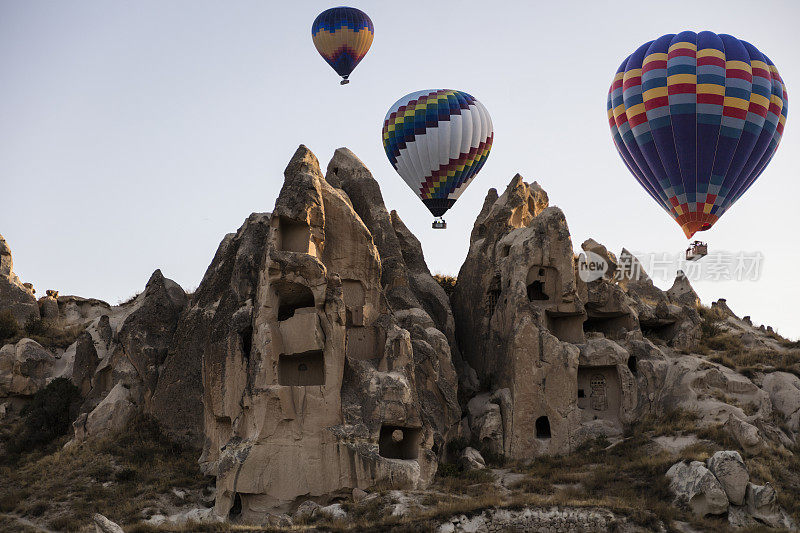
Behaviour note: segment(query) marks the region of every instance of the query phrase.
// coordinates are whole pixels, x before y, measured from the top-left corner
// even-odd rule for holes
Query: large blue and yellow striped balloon
[[[343,78],[342,84],[347,83],[349,75],[367,53],[372,43],[374,35],[373,23],[365,13],[355,8],[347,7],[335,7],[327,10],[318,15],[312,26],[312,36],[315,47],[332,68]]]
[[[776,68],[770,60],[751,44],[725,34],[685,32],[670,34],[644,44],[623,61],[612,82],[607,101],[608,117],[615,145],[627,167],[645,189],[680,225],[688,238],[697,232],[710,229],[719,218],[753,183],[763,171],[773,156],[781,139],[788,109],[787,91]]]
[[[398,173],[434,216],[440,217],[451,207],[481,169],[489,154],[493,140],[493,126],[488,111],[476,98],[462,91],[441,89],[419,91],[406,95],[390,107],[385,118],[382,130],[382,140],[386,155]]]

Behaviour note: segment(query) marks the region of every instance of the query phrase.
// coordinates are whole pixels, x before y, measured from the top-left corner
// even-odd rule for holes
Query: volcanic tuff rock
[[[8,310],[21,325],[30,317],[39,318],[39,307],[32,290],[25,286],[13,270],[13,259],[8,245],[5,239],[0,234],[0,312]]]
[[[347,150],[337,150],[324,179],[315,156],[301,145],[285,170],[285,182],[269,220],[249,221],[235,237],[226,237],[197,294],[215,294],[208,303],[231,318],[212,335],[220,340],[220,350],[211,345],[202,353],[206,439],[202,461],[217,477],[216,513],[225,516],[231,513],[246,520],[267,509],[287,510],[301,496],[324,497],[335,492],[382,483],[403,488],[421,488],[428,484],[436,470],[437,453],[443,448],[447,431],[458,421],[457,382],[446,331],[454,328],[444,292],[427,272],[418,242],[385,210],[377,183],[360,161]],[[194,300],[205,316],[214,316],[215,311]],[[256,245],[252,249],[240,248],[245,241]],[[241,280],[231,292],[231,278]],[[241,257],[244,253],[253,258],[248,264]]]
[[[499,455],[526,460],[542,455],[568,453],[586,441],[618,443],[627,425],[686,411],[692,413],[692,424],[738,443],[743,454],[791,453],[800,437],[800,380],[774,362],[792,351],[790,342],[733,314],[722,299],[703,310],[687,278],[680,272],[669,292],[657,289],[634,256],[624,249],[617,257],[593,238],[582,243],[583,255],[576,257],[565,217],[540,186],[516,175],[501,196],[491,188],[473,228],[468,253],[450,298],[429,272],[420,243],[394,211],[387,211],[377,181],[349,149],[337,149],[323,176],[315,156],[302,145],[289,163],[273,213],[255,213],[223,239],[197,291],[191,296],[156,270],[141,294],[119,306],[49,290],[40,300],[14,276],[7,244],[0,239],[0,291],[11,288],[0,300],[19,319],[34,314],[53,327],[85,329],[65,351],[22,338],[0,348],[0,417],[18,410],[54,377],[70,377],[84,398],[70,444],[109,435],[142,411],[155,417],[170,436],[202,447],[201,468],[216,478],[215,507],[190,516],[289,526],[288,512],[303,520],[350,516],[351,509],[336,501],[347,497],[371,507],[378,498],[399,515],[423,509],[409,501],[427,495],[393,490],[380,497],[376,487],[417,490],[428,486],[442,460],[470,469],[492,466]],[[771,486],[749,483],[739,454],[721,451],[705,465],[680,463],[671,470],[673,488],[701,513],[727,511],[731,525],[789,525]],[[501,511],[444,522],[443,529],[568,523],[574,512]],[[741,373],[707,342],[708,329],[752,351],[768,350],[772,358]],[[661,435],[653,440],[664,450],[706,442],[682,428],[677,436]],[[621,518],[591,513],[577,521],[598,528]],[[587,257],[605,264],[602,276],[581,276]],[[509,491],[506,481],[522,474],[509,472],[497,482]]]

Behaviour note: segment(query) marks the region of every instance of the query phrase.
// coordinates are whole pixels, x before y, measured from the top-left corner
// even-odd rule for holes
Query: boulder
[[[503,419],[499,403],[493,402],[491,396],[487,393],[473,397],[468,403],[467,407],[470,432],[474,440],[480,443],[482,447],[501,454],[504,452],[504,430]]]
[[[308,519],[314,517],[318,513],[321,508],[319,504],[311,500],[306,500],[298,506],[293,516],[294,520],[303,520]]]
[[[56,360],[52,354],[33,339],[23,338],[14,345],[8,344],[0,348],[0,398],[7,397],[27,397],[31,396],[44,387],[53,375]]]
[[[707,467],[713,473],[724,489],[730,503],[737,505],[743,505],[746,491],[749,481],[749,474],[745,466],[741,455],[736,451],[718,451],[711,456],[707,461]]]
[[[118,525],[101,514],[97,513],[92,516],[95,527],[96,533],[124,533],[124,530]]]
[[[477,470],[486,468],[485,460],[478,451],[471,447],[466,447],[461,453],[459,460],[459,464],[466,470]]]
[[[670,482],[670,487],[676,495],[676,502],[686,503],[694,514],[703,517],[709,515],[719,515],[724,513],[728,510],[729,502],[725,491],[721,484],[709,469],[702,463],[698,461],[686,462],[682,461],[675,464],[665,473]]]
[[[115,432],[123,430],[137,409],[132,400],[131,391],[121,382],[116,384],[104,399],[87,415],[80,416],[73,425],[75,432],[75,441],[79,442],[91,438],[101,438],[109,436]]]
[[[755,426],[741,419],[734,414],[730,414],[724,426],[726,430],[742,447],[745,451],[753,452],[763,445],[763,441],[760,434],[759,429]]]
[[[745,499],[745,507],[749,515],[761,524],[765,524],[770,527],[792,530],[796,527],[793,521],[777,504],[777,493],[774,487],[769,483],[762,485],[757,485],[752,483],[748,483]]]
[[[762,382],[762,389],[768,393],[774,409],[782,415],[788,428],[795,432],[800,431],[800,379],[796,375],[785,372],[773,372],[765,375]]]

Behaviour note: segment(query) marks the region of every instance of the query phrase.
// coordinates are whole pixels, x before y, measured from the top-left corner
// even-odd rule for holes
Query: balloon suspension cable
[[[438,217],[433,221],[432,226],[433,229],[446,229],[447,225],[445,221],[442,217]]]

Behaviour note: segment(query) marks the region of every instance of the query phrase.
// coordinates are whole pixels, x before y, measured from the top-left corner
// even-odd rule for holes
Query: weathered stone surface
[[[467,446],[461,453],[459,460],[459,464],[466,470],[477,470],[486,468],[485,460],[479,452],[473,448]]]
[[[156,387],[149,410],[172,436],[188,440],[199,445],[203,443],[203,391],[202,372],[203,356],[209,361],[224,360],[229,352],[237,350],[242,358],[252,335],[252,306],[255,298],[258,274],[264,263],[264,254],[270,219],[270,213],[253,213],[235,234],[228,234],[222,241],[203,279],[180,318]],[[209,385],[225,379],[226,369],[219,368],[220,373]],[[208,424],[205,430],[210,431],[217,426]],[[205,438],[216,439],[213,434]]]
[[[123,430],[136,411],[130,389],[120,382],[116,384],[108,394],[89,414],[79,417],[73,425],[75,430],[75,441],[81,441],[90,438],[100,438],[108,436],[117,431]]]
[[[742,505],[744,502],[745,494],[749,481],[749,474],[739,453],[735,451],[718,451],[711,456],[707,461],[707,466],[721,484],[730,502],[735,505]]]
[[[787,425],[792,431],[796,432],[800,431],[800,378],[792,374],[784,372],[773,372],[768,374],[763,378],[762,385],[763,389],[768,393],[774,407],[783,417]]]
[[[0,234],[0,312],[9,310],[20,325],[24,324],[29,317],[40,318],[38,303],[34,295],[34,291],[25,286],[13,270],[13,260],[10,249],[5,239]]]
[[[0,348],[0,398],[9,397],[30,397],[46,385],[48,380],[52,375],[55,364],[55,359],[51,353],[45,349],[34,340],[25,338],[20,340],[16,345],[9,344]]]
[[[328,180],[322,177],[316,158],[302,145],[287,166],[284,185],[271,217],[226,238],[181,323],[206,320],[207,342],[193,325],[187,337],[202,355],[205,444],[201,463],[217,477],[216,513],[224,517],[234,508],[242,521],[259,521],[265,512],[286,512],[298,497],[312,497],[384,483],[405,488],[425,487],[436,471],[436,450],[443,451],[446,433],[460,418],[449,338],[441,328],[453,327],[444,294],[427,272],[420,251],[396,223],[404,239],[402,245],[369,171],[347,150],[338,150],[328,169]]]
[[[95,528],[96,533],[124,533],[124,531],[119,525],[112,521],[107,518],[101,514],[98,513],[93,515],[93,521]]]
[[[581,244],[581,248],[586,252],[590,252],[602,258],[607,267],[602,276],[608,279],[612,278],[615,274],[617,269],[617,260],[614,254],[608,250],[605,246],[590,238],[585,241]]]
[[[547,197],[537,184],[529,185],[517,174],[501,196],[491,189],[472,230],[469,253],[460,271],[452,299],[458,342],[466,362],[474,369],[484,390],[508,389],[508,407],[502,425],[496,422],[500,417],[494,414],[491,432],[475,427],[475,415],[469,418],[472,439],[491,434],[490,442],[503,443],[503,453],[518,458],[531,458],[539,454],[568,452],[585,439],[598,434],[613,435],[621,434],[622,424],[633,417],[638,395],[637,384],[627,366],[629,353],[612,339],[624,339],[629,331],[638,329],[635,313],[625,292],[610,279],[599,278],[589,283],[577,280],[572,243],[564,215],[557,207],[547,207]],[[585,246],[614,263],[614,256],[593,240]]]
[[[755,426],[745,421],[731,413],[728,418],[724,426],[727,432],[741,445],[743,449],[752,452],[756,450],[763,445],[763,441],[760,435],[759,429]]]
[[[666,293],[673,302],[689,306],[696,306],[700,304],[700,299],[692,287],[688,279],[683,271],[679,270],[672,286]]]
[[[135,369],[145,388],[145,397],[149,398],[156,387],[159,368],[164,362],[180,315],[186,303],[186,295],[179,285],[163,276],[160,270],[156,270],[148,282],[143,293],[138,296],[135,310],[127,316],[117,336],[119,342],[124,350],[125,356]]]
[[[58,319],[62,324],[67,325],[85,324],[101,316],[112,312],[112,306],[104,301],[92,298],[85,298],[73,295],[57,296],[58,310]]]
[[[99,360],[92,336],[89,332],[84,331],[78,338],[76,343],[73,367],[71,378],[73,383],[80,389],[82,397],[86,397],[91,390],[92,386],[91,382],[98,364]]]
[[[698,461],[693,461],[689,463],[681,461],[675,464],[667,471],[666,475],[670,480],[670,487],[676,495],[676,500],[686,502],[693,513],[699,516],[716,515],[723,514],[728,510],[729,502],[725,491],[720,483],[704,464]]]

